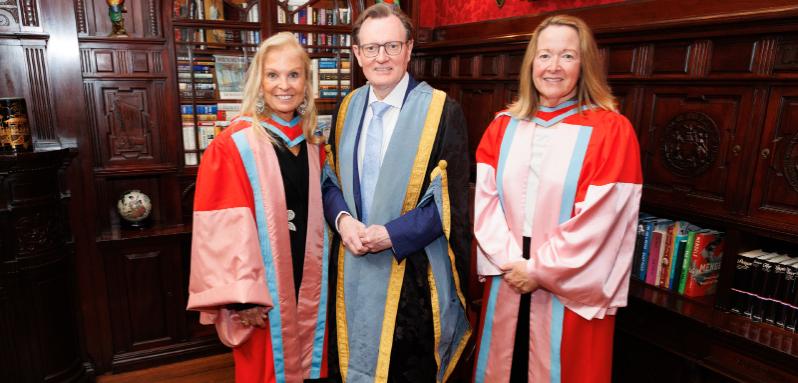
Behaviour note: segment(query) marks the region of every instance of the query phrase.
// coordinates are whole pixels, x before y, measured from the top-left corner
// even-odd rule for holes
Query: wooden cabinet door
[[[798,224],[798,90],[794,87],[777,87],[772,89],[768,104],[764,127],[756,158],[756,171],[752,187],[749,214],[752,218],[765,221],[771,226],[780,227],[794,231]]]
[[[741,174],[744,169],[744,157],[741,153],[747,131],[756,119],[751,118],[754,89],[747,87],[680,87],[673,86],[648,88],[644,95],[644,109],[639,129],[642,161],[644,174],[644,201],[651,205],[683,212],[687,211],[707,216],[724,217],[739,209],[733,202]]]

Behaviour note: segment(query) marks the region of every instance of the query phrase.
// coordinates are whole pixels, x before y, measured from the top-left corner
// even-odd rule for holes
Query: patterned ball
[[[145,194],[137,190],[131,190],[124,193],[120,198],[117,204],[117,208],[119,213],[122,218],[130,222],[139,222],[147,218],[151,214],[152,207],[150,198]]]

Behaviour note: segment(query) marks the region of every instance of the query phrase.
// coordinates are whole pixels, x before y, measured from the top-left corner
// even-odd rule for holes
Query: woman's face
[[[285,121],[292,121],[296,108],[303,102],[306,79],[303,62],[299,53],[292,49],[284,47],[275,49],[269,52],[265,60],[261,87],[262,87],[265,103],[272,112]]]
[[[580,74],[580,61],[579,38],[575,29],[569,26],[553,25],[545,28],[539,33],[532,71],[534,85],[539,94],[541,105],[551,107],[555,106],[574,97],[576,93],[576,88]]]

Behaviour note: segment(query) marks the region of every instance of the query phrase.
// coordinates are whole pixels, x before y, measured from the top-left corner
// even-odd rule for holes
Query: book
[[[684,290],[689,272],[692,262],[692,250],[694,246],[695,236],[698,232],[702,231],[702,229],[695,225],[693,229],[688,229],[688,233],[686,242],[684,248],[684,254],[681,267],[683,272],[680,275],[678,287],[676,289],[679,294],[684,294]]]
[[[751,314],[751,319],[756,322],[763,322],[767,305],[774,295],[776,282],[778,278],[776,274],[776,267],[783,261],[790,258],[788,256],[779,254],[775,257],[770,258],[764,261],[761,266],[760,273],[761,277],[752,309]]]
[[[797,260],[788,256],[787,258],[775,264],[773,270],[773,281],[769,295],[766,297],[770,298],[764,302],[762,318],[765,323],[776,324],[777,318],[780,316],[782,304],[781,303],[784,299],[786,284],[786,272],[790,267],[788,266]]]
[[[646,276],[646,283],[652,285],[656,286],[658,281],[658,274],[660,267],[660,257],[664,243],[665,232],[672,221],[665,219],[656,219],[652,230],[650,247],[649,252],[649,257],[648,268]]]
[[[243,96],[243,89],[248,62],[247,58],[240,56],[214,55],[215,60],[216,78],[218,87],[219,99],[241,99]]]
[[[709,295],[713,294],[716,290],[724,247],[724,239],[722,233],[714,231],[697,232],[691,256],[691,265],[684,292],[685,296],[693,297]]]
[[[783,318],[779,319],[778,322],[783,322],[783,326],[795,332],[798,319],[798,261],[794,261],[789,267],[785,274],[785,279],[786,283],[784,300],[782,302],[782,314]]]
[[[667,228],[665,232],[663,249],[660,255],[660,265],[658,273],[657,286],[668,289],[669,278],[671,269],[673,250],[673,239],[675,226],[678,225],[678,221],[677,221],[670,224]]]
[[[750,317],[752,316],[752,312],[761,294],[761,290],[763,278],[764,277],[762,269],[763,265],[767,263],[766,261],[780,255],[776,253],[766,253],[759,257],[753,259],[751,266],[751,281],[749,293],[750,297],[746,306],[743,311],[743,315]]]
[[[759,249],[739,253],[736,262],[735,270],[732,282],[732,286],[730,294],[730,311],[743,315],[751,299],[751,289],[753,273],[753,260],[769,253]]]
[[[652,234],[655,221],[655,217],[644,220],[645,230],[643,241],[643,247],[641,257],[640,267],[638,271],[641,280],[645,281],[648,269],[650,252],[651,240],[651,234]]]

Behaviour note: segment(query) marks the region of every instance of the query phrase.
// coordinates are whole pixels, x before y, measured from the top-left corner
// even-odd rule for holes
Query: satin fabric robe
[[[478,346],[475,373],[475,382],[504,382],[509,379],[520,296],[501,278],[500,265],[522,260],[522,234],[527,203],[536,203],[527,271],[541,286],[531,296],[530,319],[529,327],[529,382],[609,382],[611,375],[612,338],[616,308],[626,306],[642,180],[638,143],[633,128],[626,118],[614,112],[595,110],[579,113],[575,100],[553,108],[542,107],[533,120],[517,120],[504,113],[498,114],[484,134],[477,151],[477,179],[475,197],[475,235],[478,242],[477,273],[486,281],[481,328],[477,337]],[[556,129],[543,158],[536,201],[525,201],[534,133],[536,129]]]

